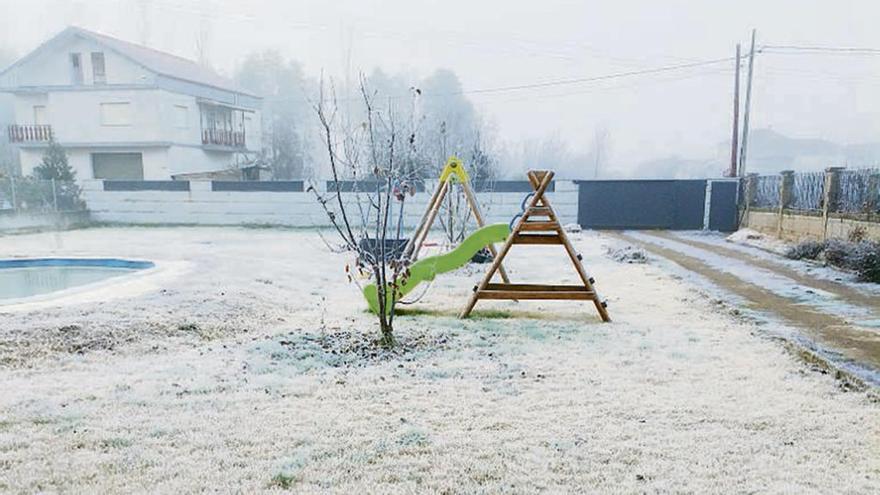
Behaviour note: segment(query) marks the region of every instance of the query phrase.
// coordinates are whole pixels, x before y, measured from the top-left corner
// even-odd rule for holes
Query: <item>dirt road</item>
[[[705,236],[652,231],[617,233],[612,234],[649,252],[672,261],[687,270],[698,274],[719,288],[741,298],[749,311],[781,321],[795,330],[792,339],[867,383],[880,387],[880,295],[842,280],[825,279],[794,268],[782,258],[754,248],[724,243],[719,236]]]

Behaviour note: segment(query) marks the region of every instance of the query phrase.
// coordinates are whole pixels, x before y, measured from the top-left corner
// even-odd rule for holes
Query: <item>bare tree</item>
[[[407,159],[414,154],[415,135],[398,115],[390,101],[386,107],[379,109],[375,103],[375,94],[368,89],[367,81],[361,75],[358,98],[363,106],[361,117],[352,122],[351,115],[341,115],[332,80],[327,94],[327,85],[321,80],[318,99],[314,105],[326,149],[331,177],[329,190],[323,196],[313,187],[309,187],[325,211],[334,230],[342,242],[341,249],[357,254],[356,270],[368,274],[375,284],[378,307],[377,316],[381,332],[380,343],[385,346],[394,346],[393,325],[396,305],[399,301],[399,289],[408,277],[409,260],[401,258],[395,242],[399,242],[403,221],[403,204],[419,171],[407,166]],[[394,206],[399,204],[400,211],[395,215]],[[368,185],[361,190],[360,184]]]

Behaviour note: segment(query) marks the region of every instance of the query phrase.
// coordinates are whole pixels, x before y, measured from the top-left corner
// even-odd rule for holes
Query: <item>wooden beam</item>
[[[554,221],[529,221],[523,223],[518,231],[525,232],[557,232],[560,228],[559,224]]]
[[[491,283],[486,286],[486,290],[499,290],[522,291],[535,291],[580,292],[590,292],[584,285],[564,285],[542,284],[507,284]]]
[[[494,274],[500,267],[503,259],[508,253],[513,244],[513,238],[518,234],[523,223],[524,223],[528,215],[523,215],[514,225],[511,233],[486,273],[478,286],[478,290],[473,293],[460,315],[461,318],[466,318],[473,309],[477,302],[479,297],[479,291],[485,289],[486,285],[490,282]],[[550,173],[536,186],[533,185],[535,193],[526,207],[526,211],[531,208],[537,206],[549,184],[552,179],[552,173]]]
[[[530,216],[538,216],[549,217],[551,214],[551,210],[546,207],[533,207],[528,210]]]
[[[557,232],[557,234],[552,235],[528,234],[515,234],[513,237],[513,244],[532,245],[559,245],[563,243]]]
[[[596,295],[593,301],[598,313],[604,322],[610,322],[611,319],[606,307],[599,297],[576,252],[570,241],[564,231],[560,229],[559,234],[566,251],[584,285]],[[550,201],[542,195],[543,204],[551,210],[551,220],[558,221]],[[538,175],[531,172],[528,175],[529,180],[533,187],[537,188],[541,182],[537,179]]]
[[[596,297],[593,292],[573,291],[531,291],[493,290],[481,290],[476,293],[479,299],[494,300],[592,300]]]

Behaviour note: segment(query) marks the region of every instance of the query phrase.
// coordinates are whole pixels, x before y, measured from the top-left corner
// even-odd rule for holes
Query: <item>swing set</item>
[[[533,191],[528,194],[522,204],[522,212],[514,217],[509,224],[486,225],[462,161],[451,156],[441,173],[438,184],[418,225],[403,250],[401,259],[411,262],[409,278],[397,289],[397,300],[401,299],[421,282],[433,280],[436,275],[453,270],[468,263],[479,250],[488,249],[492,256],[492,262],[481,281],[475,288],[459,317],[467,319],[479,300],[577,300],[592,301],[603,322],[610,322],[606,303],[601,300],[594,286],[595,280],[588,275],[582,264],[582,257],[575,250],[545,193],[555,176],[552,171],[533,170],[526,173]],[[578,274],[580,284],[527,284],[511,283],[502,263],[514,245],[561,245]],[[456,183],[460,185],[467,204],[479,228],[448,253],[421,259],[417,259],[443,202]],[[374,284],[364,287],[364,295],[372,311],[378,312],[378,293]],[[499,251],[493,244],[498,242],[504,243]],[[501,282],[491,282],[497,273]],[[392,294],[390,289],[385,293],[390,298]]]

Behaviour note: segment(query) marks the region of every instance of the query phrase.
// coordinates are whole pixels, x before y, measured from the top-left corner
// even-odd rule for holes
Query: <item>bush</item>
[[[847,269],[855,269],[853,256],[854,252],[854,244],[835,239],[832,239],[825,242],[824,247],[824,259],[826,263],[830,265]]]
[[[843,269],[853,271],[857,274],[859,281],[880,283],[880,242],[865,241],[849,242],[836,239],[831,239],[824,242],[806,241],[796,245],[789,249],[785,256],[791,259],[808,259],[812,260],[823,259],[826,264]]]
[[[796,260],[805,259],[816,260],[823,251],[825,247],[825,243],[814,241],[804,241],[790,248],[786,253],[787,258]]]
[[[856,245],[854,251],[851,256],[852,267],[856,272],[860,281],[867,282],[880,283],[880,242],[862,241]]]

